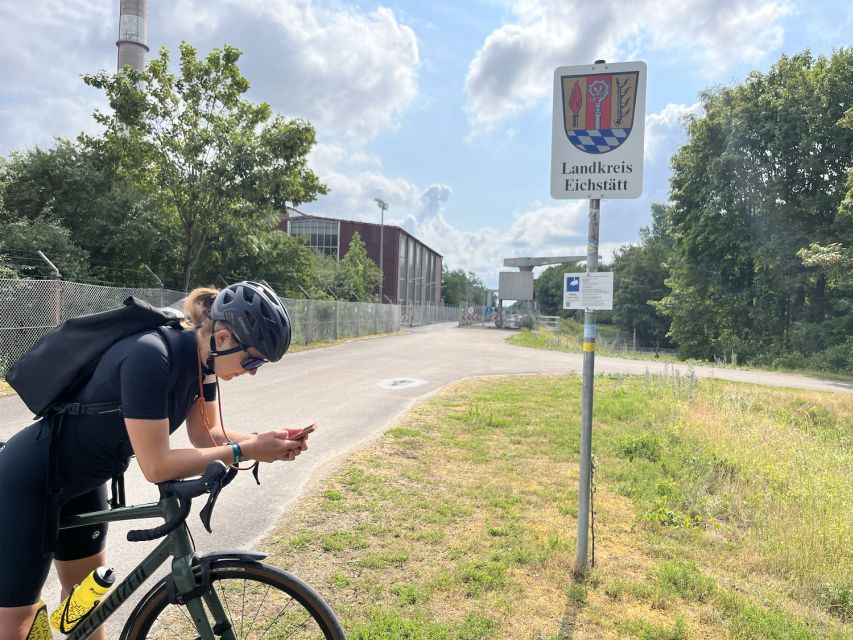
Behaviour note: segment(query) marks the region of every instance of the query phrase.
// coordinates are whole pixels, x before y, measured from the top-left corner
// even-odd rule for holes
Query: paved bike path
[[[242,431],[258,431],[280,426],[295,426],[317,421],[321,427],[310,438],[310,449],[294,462],[261,466],[261,487],[245,472],[221,494],[212,522],[214,535],[205,533],[196,515],[201,504],[195,505],[189,522],[200,550],[252,548],[278,522],[288,506],[303,493],[311,481],[319,481],[344,460],[347,454],[377,437],[413,404],[451,382],[471,376],[535,373],[581,373],[582,355],[521,348],[503,343],[509,332],[479,327],[459,328],[452,324],[426,326],[400,335],[354,341],[341,345],[289,354],[281,362],[264,366],[255,377],[245,376],[221,385],[225,426]],[[693,367],[696,377],[711,377],[776,386],[853,393],[853,384],[790,375],[711,367]],[[127,529],[156,525],[154,521],[112,524],[107,548],[121,580],[152,549],[151,543],[128,543],[125,538]],[[0,438],[6,438],[30,422],[30,414],[18,398],[0,398]],[[596,373],[628,373],[661,372],[668,366],[663,363],[596,357]],[[156,500],[156,489],[143,479],[134,462],[127,475],[127,502],[134,504]],[[58,602],[58,586],[52,573],[44,595],[50,607]],[[129,608],[110,627],[108,637],[116,637]],[[188,446],[183,429],[173,436],[173,446]],[[686,365],[669,365],[669,369],[687,374]],[[403,378],[421,381],[416,387],[399,383]]]

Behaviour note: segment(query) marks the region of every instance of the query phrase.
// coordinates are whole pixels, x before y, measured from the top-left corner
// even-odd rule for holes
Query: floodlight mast
[[[378,197],[374,199],[381,211],[380,234],[380,266],[381,278],[379,288],[379,296],[380,304],[383,304],[384,296],[383,298],[384,279],[385,275],[384,270],[384,213],[390,206],[383,200]]]

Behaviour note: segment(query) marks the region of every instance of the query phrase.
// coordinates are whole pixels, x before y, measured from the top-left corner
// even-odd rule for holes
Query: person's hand
[[[284,428],[283,430],[288,434],[288,438],[294,440],[307,440],[308,436],[316,430],[318,424],[314,423],[307,427]]]
[[[302,451],[307,449],[307,443],[302,440],[290,440],[289,430],[283,429],[281,430],[267,432],[253,436],[239,443],[245,458],[265,462],[274,462],[279,460],[292,461]]]

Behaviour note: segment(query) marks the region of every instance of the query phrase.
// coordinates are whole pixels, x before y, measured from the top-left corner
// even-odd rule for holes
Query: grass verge
[[[557,333],[544,329],[531,330],[523,329],[508,338],[506,342],[517,346],[573,353],[582,353],[582,331],[566,333],[565,332]],[[643,360],[659,362],[685,362],[680,359],[668,354],[656,356],[652,353],[640,352],[616,352],[608,350],[599,343],[596,347],[596,354],[600,356],[607,356],[625,359]]]
[[[576,536],[578,431],[581,384],[579,377],[530,377],[460,382],[419,406],[374,445],[360,452],[292,513],[266,544],[272,561],[313,583],[337,609],[351,638],[357,640],[410,639],[727,638],[743,640],[853,638],[853,551],[851,430],[853,402],[849,396],[762,388],[716,381],[648,376],[599,378],[596,383],[595,486],[596,567],[580,582],[571,578]]]
[[[780,367],[770,367],[751,365],[747,367],[724,362],[711,362],[693,359],[682,359],[669,354],[657,356],[653,353],[622,351],[615,352],[604,348],[600,343],[596,345],[596,354],[624,359],[691,364],[701,366],[713,366],[719,368],[744,368],[763,371],[794,374],[847,382],[853,381],[853,376],[834,372],[805,369],[795,369]],[[508,338],[506,342],[517,346],[573,353],[582,353],[582,325],[579,330],[575,323],[564,322],[563,332],[557,333],[543,329],[532,330],[523,329]],[[599,337],[602,329],[599,328]]]

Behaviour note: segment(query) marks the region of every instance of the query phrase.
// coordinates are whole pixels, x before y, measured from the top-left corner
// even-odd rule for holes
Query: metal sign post
[[[590,509],[592,432],[595,342],[596,334],[596,309],[586,308],[584,316],[583,371],[580,458],[577,549],[575,571],[580,572],[586,569],[588,553],[588,540]],[[586,273],[595,273],[598,268],[598,257],[600,206],[600,200],[592,198],[589,202],[588,227],[588,239]]]
[[[642,62],[608,64],[600,59],[593,64],[555,69],[551,173],[551,196],[558,199],[589,199],[586,280],[589,287],[595,279],[589,276],[598,270],[600,203],[601,198],[638,198],[642,192],[645,103],[646,65]],[[584,298],[582,294],[583,278],[572,278],[564,284],[564,308],[580,308],[575,304],[581,300],[584,309],[583,372],[577,548],[575,573],[584,573],[588,564],[592,463],[592,431],[596,310],[612,308],[612,285],[609,302],[601,303],[601,296]]]

